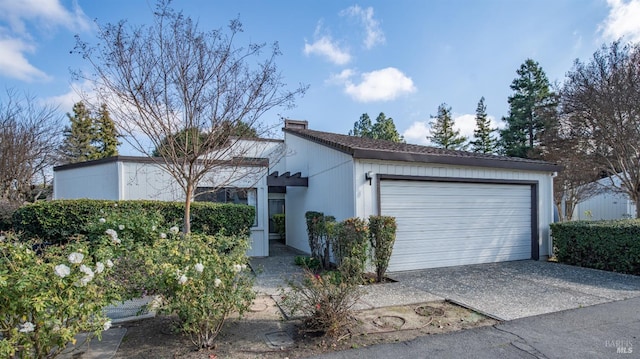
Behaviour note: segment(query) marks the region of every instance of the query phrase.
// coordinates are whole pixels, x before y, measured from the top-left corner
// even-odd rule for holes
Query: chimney
[[[297,120],[285,119],[285,128],[300,129],[308,129],[308,121],[302,120]]]

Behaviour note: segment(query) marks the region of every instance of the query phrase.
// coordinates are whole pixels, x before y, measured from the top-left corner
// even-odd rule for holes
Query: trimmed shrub
[[[279,236],[281,240],[285,240],[286,238],[286,219],[285,214],[277,214],[273,215],[273,222],[274,220],[275,229]]]
[[[25,238],[39,238],[52,244],[63,243],[69,238],[75,235],[87,235],[87,226],[98,218],[113,215],[119,215],[123,217],[138,213],[159,213],[168,225],[181,226],[184,210],[184,203],[176,202],[150,201],[114,201],[81,199],[79,200],[59,200],[44,202],[39,202],[21,207],[13,215],[13,226],[15,230],[22,233]],[[191,228],[194,233],[215,234],[222,231],[230,235],[242,235],[247,233],[252,225],[256,210],[252,206],[244,205],[211,203],[193,202],[191,209]]]
[[[13,214],[21,205],[14,203],[6,201],[0,201],[0,231],[8,231],[12,229],[12,218]]]
[[[352,280],[362,284],[362,277],[365,271],[368,258],[369,248],[369,239],[367,225],[366,221],[360,218],[349,218],[339,223],[336,227],[332,241],[334,259],[340,271],[346,280]]]
[[[335,224],[335,217],[331,216],[326,216],[321,212],[308,211],[305,214],[309,244],[311,252],[311,256],[319,259],[323,269],[330,269],[330,257],[331,233],[332,229]]]
[[[634,219],[630,220],[602,221],[582,221],[555,223],[551,225],[554,247],[554,252],[558,261],[569,264],[617,272],[640,275],[640,220]]]
[[[395,217],[385,216],[375,216],[373,215],[369,217],[369,238],[371,246],[371,253],[372,261],[376,269],[376,278],[377,282],[381,282],[383,279],[387,269],[391,257],[396,236],[396,231],[397,227]]]

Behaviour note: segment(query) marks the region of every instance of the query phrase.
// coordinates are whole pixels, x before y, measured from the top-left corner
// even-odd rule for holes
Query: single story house
[[[255,200],[258,216],[249,255],[268,256],[269,218],[286,207],[286,245],[309,252],[304,214],[308,211],[319,211],[336,217],[338,221],[351,217],[366,217],[379,214],[397,217],[397,235],[389,270],[394,271],[548,257],[552,252],[549,224],[553,221],[553,178],[561,166],[541,161],[441,149],[424,146],[389,142],[311,130],[306,121],[286,120],[283,141],[273,141],[265,148],[285,154],[275,161],[256,153],[253,159],[263,157],[261,178],[253,183],[233,183],[240,188],[255,188]],[[105,198],[95,194],[107,188],[111,188],[109,199],[147,199],[180,200],[177,195],[169,195],[172,181],[144,158],[116,158],[55,167],[54,172],[54,198]]]
[[[620,187],[622,182],[619,176],[615,175],[614,176],[603,178],[595,182],[600,191],[596,195],[578,203],[574,209],[573,220],[608,220],[636,218],[636,205],[627,194],[615,189],[614,187]]]

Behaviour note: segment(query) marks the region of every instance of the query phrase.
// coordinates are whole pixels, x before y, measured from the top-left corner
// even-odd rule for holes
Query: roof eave
[[[543,172],[558,172],[562,170],[562,166],[549,163],[541,163],[518,161],[511,161],[495,158],[459,157],[416,153],[383,151],[366,149],[354,149],[353,154],[353,158],[411,162],[430,163],[450,165],[480,167],[485,167],[506,169],[536,171]]]

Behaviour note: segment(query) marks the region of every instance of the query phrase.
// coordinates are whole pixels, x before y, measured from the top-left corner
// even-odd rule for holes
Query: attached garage
[[[384,141],[311,130],[306,127],[306,123],[298,122],[295,127],[285,125],[285,143],[290,154],[286,159],[287,171],[300,172],[309,179],[307,188],[287,189],[286,199],[287,213],[287,244],[303,251],[309,251],[304,215],[306,211],[317,211],[333,216],[339,221],[352,217],[367,218],[371,215],[384,215],[396,217],[397,233],[389,270],[396,271],[529,259],[545,259],[553,254],[549,225],[553,220],[553,179],[561,166],[542,161],[443,149],[411,144]]]
[[[504,183],[488,181],[437,178],[427,179],[417,178],[413,180],[383,178],[380,182],[380,214],[396,217],[398,229],[393,253],[389,266],[389,271],[396,271],[528,259],[537,259],[536,223],[535,194],[537,190],[534,183]]]

